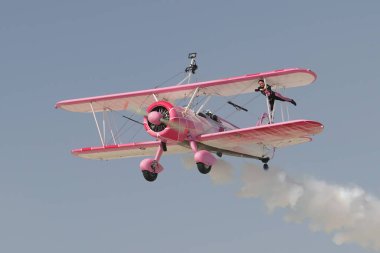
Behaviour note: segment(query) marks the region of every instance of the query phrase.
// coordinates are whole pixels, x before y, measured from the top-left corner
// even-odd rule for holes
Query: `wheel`
[[[269,168],[268,164],[266,163],[264,163],[263,168],[264,170],[268,170]]]
[[[150,182],[152,182],[156,180],[157,179],[158,173],[151,172],[147,170],[142,170],[143,175],[146,180]]]
[[[212,165],[211,167],[211,165],[208,166],[203,163],[199,162],[195,164],[197,164],[197,167],[200,173],[204,174],[208,174],[211,170]]]

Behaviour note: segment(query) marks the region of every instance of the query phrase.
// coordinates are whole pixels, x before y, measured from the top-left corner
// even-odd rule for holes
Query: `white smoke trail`
[[[231,165],[227,162],[223,160],[219,159],[218,159],[215,165],[214,164],[210,172],[210,177],[213,183],[219,185],[230,183],[232,181],[234,174],[233,176],[233,171],[234,171]]]
[[[194,155],[192,154],[186,154],[182,156],[182,161],[186,169],[191,169],[196,168],[195,162],[194,159]]]
[[[209,174],[211,179],[213,183],[219,185],[226,184],[231,182],[233,178],[233,172],[234,170],[231,165],[227,162],[221,159],[217,159],[216,163],[212,168]],[[182,157],[183,165],[184,163],[186,169],[191,169],[196,168],[196,164],[195,164],[193,155],[185,155]]]
[[[296,180],[291,178],[284,172],[272,166],[269,171],[265,171],[253,165],[248,165],[244,168],[243,175],[243,180],[244,184],[238,195],[241,197],[252,198],[262,198],[270,211],[280,207],[289,209],[284,220],[288,221],[299,222],[306,220],[310,222],[310,228],[314,231],[323,231],[333,234],[333,241],[338,245],[345,243],[356,243],[363,247],[370,248],[380,252],[380,201],[357,186],[347,187],[331,184],[311,178]]]

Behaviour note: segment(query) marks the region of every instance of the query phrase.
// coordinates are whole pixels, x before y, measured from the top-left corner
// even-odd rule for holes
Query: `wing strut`
[[[102,145],[105,146],[104,140],[103,140],[99,126],[95,113],[91,102],[90,105],[93,115],[97,128],[100,138]]]
[[[199,89],[199,87],[197,87],[194,92],[187,106],[188,107],[186,107],[184,112],[186,113],[190,107],[192,105],[193,101],[198,93]]]
[[[105,110],[107,111],[103,111],[105,112],[104,117],[106,119],[109,126],[111,135],[115,145],[117,144],[116,139],[114,133],[112,129],[112,127],[110,119],[108,115],[109,109]],[[105,131],[105,126],[104,129],[104,140],[106,140]]]

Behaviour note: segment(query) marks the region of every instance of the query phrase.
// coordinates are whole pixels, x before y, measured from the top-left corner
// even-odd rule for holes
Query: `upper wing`
[[[78,112],[91,112],[93,107],[94,112],[109,110],[136,110],[146,107],[156,101],[156,99],[161,100],[173,101],[184,98],[190,95],[199,87],[197,95],[202,96],[202,95],[229,96],[251,92],[258,87],[257,80],[264,78],[273,87],[284,87],[288,88],[306,85],[312,83],[316,78],[316,74],[310,70],[297,68],[291,69],[286,69],[247,75],[223,79],[184,85],[180,85],[155,89],[93,97],[61,101],[56,104],[56,108],[61,108],[69,111]]]
[[[212,147],[216,147],[243,154],[261,157],[265,152],[262,150],[263,146],[272,147],[283,147],[311,141],[310,136],[320,133],[323,129],[323,125],[318,122],[306,120],[297,120],[295,121],[290,121],[259,126],[216,133],[202,135],[197,138],[198,141]]]
[[[114,145],[95,147],[82,148],[78,149],[72,150],[72,154],[79,157],[84,158],[91,159],[108,160],[112,159],[133,157],[146,156],[153,156],[156,154],[158,146],[160,145],[160,141],[151,141],[149,142],[145,142],[133,143]],[[167,143],[168,148],[166,154],[182,153],[190,151],[189,149],[181,146],[174,143]]]

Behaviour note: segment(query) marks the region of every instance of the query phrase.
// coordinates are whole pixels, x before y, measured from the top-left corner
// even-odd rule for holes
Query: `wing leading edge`
[[[290,88],[311,84],[316,78],[316,74],[310,70],[298,68],[292,68],[254,74],[251,74],[223,79],[196,83],[184,85],[173,86],[155,89],[124,93],[115,94],[61,101],[56,104],[56,108],[60,108],[66,110],[76,112],[92,112],[92,107],[95,112],[110,110],[130,110],[135,111],[146,107],[157,100],[165,100],[175,102],[175,100],[182,99],[191,95],[199,87],[198,96],[205,96],[211,95],[218,96],[230,96],[253,92],[257,85],[258,80],[264,78],[273,88],[280,87]]]

